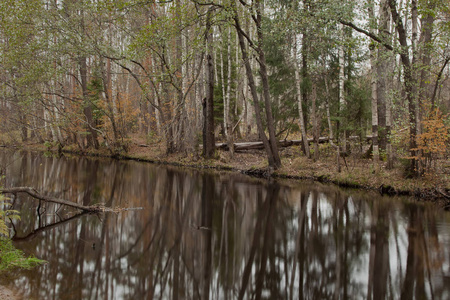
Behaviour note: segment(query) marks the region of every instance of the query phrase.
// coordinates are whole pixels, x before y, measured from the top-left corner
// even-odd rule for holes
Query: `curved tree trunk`
[[[280,165],[277,165],[274,156],[271,146],[264,131],[261,114],[261,108],[259,103],[259,99],[254,78],[253,73],[250,62],[245,43],[243,30],[241,26],[236,6],[235,6],[234,2],[232,2],[234,6],[234,17],[233,15],[234,22],[238,35],[239,41],[239,45],[241,49],[242,57],[246,71],[248,82],[249,87],[251,92],[254,104],[256,119],[257,126],[260,137],[264,145],[265,150],[268,158],[268,163],[270,167],[276,168]]]
[[[272,112],[272,108],[270,98],[268,75],[266,64],[265,54],[262,48],[264,39],[262,27],[262,17],[263,3],[259,0],[256,3],[256,10],[257,14],[256,19],[257,34],[258,38],[258,43],[257,50],[259,58],[260,73],[262,82],[263,90],[263,95],[265,107],[266,119],[270,145],[274,161],[274,169],[281,167],[281,160],[279,154],[276,136],[275,134],[274,121]]]

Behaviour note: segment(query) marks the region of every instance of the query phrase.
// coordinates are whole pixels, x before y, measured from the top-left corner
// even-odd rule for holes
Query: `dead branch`
[[[25,193],[36,199],[41,200],[47,202],[55,203],[71,207],[87,212],[97,213],[100,212],[109,211],[109,209],[103,206],[99,205],[85,206],[74,202],[49,196],[44,196],[37,192],[34,188],[28,187],[14,187],[12,188],[6,188],[0,189],[0,193],[3,194],[9,193],[10,194]]]

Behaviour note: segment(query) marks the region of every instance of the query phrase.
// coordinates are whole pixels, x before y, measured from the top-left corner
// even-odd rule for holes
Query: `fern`
[[[20,216],[18,211],[9,209],[7,208],[11,207],[11,203],[7,202],[9,199],[4,196],[0,194],[0,235],[3,236],[8,236],[9,238],[9,232],[10,232],[8,227],[7,224],[13,220],[20,220]]]
[[[39,265],[46,263],[46,261],[37,258],[33,256],[26,257],[24,253],[20,250],[15,248],[12,243],[10,239],[0,237],[0,272],[1,272],[16,268],[27,269],[31,269]]]

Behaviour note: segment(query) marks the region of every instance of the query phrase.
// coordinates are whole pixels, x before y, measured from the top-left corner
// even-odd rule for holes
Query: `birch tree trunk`
[[[317,101],[316,85],[313,81],[312,88],[312,117],[313,131],[314,151],[314,161],[317,161],[319,158],[319,131],[317,121],[316,101]]]
[[[230,114],[231,100],[231,82],[232,70],[231,47],[231,26],[228,26],[227,50],[227,60],[228,68],[227,77],[226,100],[226,123],[225,121],[226,127],[225,126],[227,142],[229,148],[231,157],[233,157],[234,153],[233,132],[232,123]]]
[[[384,91],[380,90],[383,94],[385,109],[385,120],[383,124],[385,128],[382,142],[383,141],[385,146],[387,161],[387,168],[390,169],[393,167],[393,154],[390,135],[391,137],[392,97],[388,95],[388,90],[392,89],[393,73],[393,63],[394,65],[392,54],[387,52],[387,48],[381,47],[378,52],[383,51],[385,54],[383,59],[381,68],[384,68],[384,75],[379,79],[383,81]],[[381,12],[379,34],[381,36],[390,43],[392,43],[391,30],[391,19],[389,13],[389,7],[387,0],[383,0],[380,5]],[[381,70],[376,73],[381,74],[383,70]]]
[[[377,82],[377,64],[376,57],[375,44],[370,44],[370,52],[371,74],[371,102],[372,124],[372,149],[374,165],[375,164],[379,163],[378,135],[378,96],[377,91],[378,87]],[[376,20],[374,14],[374,5],[373,0],[369,7],[369,16],[371,23],[372,28],[376,26]],[[373,29],[370,31],[374,32],[375,30]]]
[[[344,53],[344,45],[343,41],[344,33],[344,29],[343,25],[340,25],[340,30],[342,39],[339,48],[339,105],[339,115],[340,119],[339,123],[339,127],[344,127],[340,144],[344,152],[347,151],[346,132],[345,128],[346,126],[345,118],[344,114],[346,103],[344,91],[345,75],[344,70],[345,66]],[[339,129],[342,130],[342,128]]]
[[[302,98],[301,83],[300,75],[299,66],[297,59],[297,38],[295,34],[294,35],[293,51],[294,53],[294,67],[296,86],[296,92],[298,105],[299,119],[300,126],[302,137],[303,145],[306,157],[310,159],[310,153],[309,144],[307,140],[307,136],[306,131],[304,118]]]
[[[378,118],[378,141],[381,149],[386,150],[387,137],[386,126],[386,116],[388,92],[388,74],[390,69],[389,62],[389,54],[387,49],[383,47],[378,48],[377,75],[377,96]],[[390,41],[390,23],[389,8],[386,0],[382,0],[380,4],[380,9],[379,26],[378,35],[386,41]]]

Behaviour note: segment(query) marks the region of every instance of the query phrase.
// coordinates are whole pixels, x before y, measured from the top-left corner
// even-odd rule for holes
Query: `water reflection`
[[[30,185],[51,195],[85,204],[104,203],[108,206],[144,207],[144,210],[102,215],[77,215],[56,205],[42,204],[37,214],[39,203],[24,196],[14,199],[15,207],[22,212],[22,221],[15,225],[15,242],[18,247],[50,262],[32,271],[16,274],[12,283],[28,299],[135,299],[429,299],[445,299],[450,297],[450,216],[432,206],[415,205],[400,199],[389,199],[365,192],[348,192],[330,186],[307,183],[268,183],[233,174],[216,174],[136,163],[84,158],[48,158],[32,153],[2,153],[2,168],[7,176],[6,186]]]

